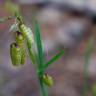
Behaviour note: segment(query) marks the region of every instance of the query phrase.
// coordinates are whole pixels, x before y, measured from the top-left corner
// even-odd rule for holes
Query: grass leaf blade
[[[54,62],[58,59],[63,55],[64,55],[64,50],[61,51],[57,54],[50,60],[44,65],[44,69],[45,69]]]
[[[35,22],[35,28],[34,35],[37,49],[38,54],[37,59],[38,57],[38,65],[39,63],[38,67],[41,68],[42,68],[42,67],[44,63],[44,53],[42,43],[40,32],[39,26],[36,20]]]
[[[88,42],[85,54],[85,58],[84,71],[84,80],[83,91],[83,95],[81,96],[87,96],[88,86],[88,68],[90,63],[90,59],[93,51],[95,49],[93,48],[94,42],[94,38],[92,37],[90,37],[88,41]]]

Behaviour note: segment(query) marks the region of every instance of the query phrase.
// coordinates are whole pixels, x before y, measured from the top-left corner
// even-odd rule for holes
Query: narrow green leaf
[[[50,65],[53,63],[63,55],[64,55],[64,52],[66,51],[63,50],[56,55],[44,65],[44,69],[45,69]]]
[[[42,71],[44,71],[48,66],[52,64],[63,55],[64,55],[64,52],[66,51],[63,50],[61,51],[57,54],[50,60],[45,64],[43,66],[39,71],[38,69],[38,72],[41,76]]]
[[[44,63],[44,53],[42,43],[40,32],[39,26],[36,20],[35,22],[35,27],[34,25],[35,29],[34,34],[36,44],[37,52],[38,64],[39,64],[38,67],[41,68],[42,68],[42,67]]]

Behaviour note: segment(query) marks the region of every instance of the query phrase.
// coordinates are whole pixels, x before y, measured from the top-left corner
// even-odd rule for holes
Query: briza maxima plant
[[[52,58],[51,60],[47,61],[46,61],[44,53],[44,49],[42,45],[42,40],[40,32],[39,24],[38,23],[35,19],[34,17],[33,22],[34,23],[33,26],[34,26],[33,29],[32,29],[26,25],[26,23],[24,21],[23,17],[20,13],[19,7],[14,4],[10,2],[7,2],[5,5],[6,9],[13,15],[8,17],[7,17],[3,19],[0,19],[0,23],[4,23],[7,20],[14,19],[14,23],[11,26],[10,31],[14,33],[15,34],[15,38],[12,44],[10,44],[10,56],[13,66],[16,67],[20,66],[22,67],[25,63],[26,65],[26,56],[27,52],[30,59],[32,64],[34,64],[34,67],[37,73],[38,79],[39,79],[41,96],[48,96],[46,88],[49,87],[53,86],[54,82],[53,78],[47,73],[45,73],[45,72],[48,67],[49,66],[58,59],[64,54],[64,50],[61,51]]]

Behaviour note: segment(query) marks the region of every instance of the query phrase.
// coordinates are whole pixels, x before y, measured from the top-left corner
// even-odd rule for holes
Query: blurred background
[[[84,81],[84,66],[85,62],[84,59],[86,48],[86,46],[90,37],[93,36],[94,38],[94,49],[90,59],[90,63],[88,69],[88,89],[87,96],[93,96],[92,93],[92,87],[95,85],[96,81],[96,49],[95,51],[96,45],[95,46],[96,36],[96,0],[12,0],[14,3],[20,6],[21,12],[27,25],[32,27],[32,17],[35,16],[40,24],[41,32],[45,50],[46,58],[49,59],[57,53],[62,49],[65,49],[65,55],[56,62],[47,69],[46,72],[53,76],[54,80],[54,85],[50,88],[49,89],[49,96],[82,96]],[[4,23],[0,23],[0,96],[39,96],[39,89],[38,80],[36,76],[36,72],[32,65],[31,64],[29,59],[27,57],[27,61],[25,65],[19,68],[17,67],[12,66],[10,58],[10,52],[9,52],[11,41],[12,43],[12,36],[9,31],[11,24],[13,24],[13,20],[9,20]],[[0,18],[3,18],[11,15],[10,14],[5,8],[4,5],[7,0],[0,0]]]

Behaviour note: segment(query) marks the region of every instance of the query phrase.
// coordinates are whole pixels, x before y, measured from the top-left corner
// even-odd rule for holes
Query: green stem
[[[88,86],[88,72],[89,60],[90,57],[85,57],[84,72],[84,81],[83,92],[83,96],[87,96]]]
[[[84,71],[84,81],[83,92],[83,96],[87,96],[88,86],[88,69],[90,62],[90,58],[93,51],[94,38],[92,37],[91,37],[88,42],[87,49],[86,48],[85,58]]]
[[[39,77],[40,86],[41,88],[40,92],[41,96],[48,96],[47,92],[46,87],[43,82],[41,77]]]
[[[47,91],[46,86],[43,82],[43,78],[42,80],[44,73],[44,71],[40,72],[42,73],[37,72],[39,81],[40,87],[40,96],[48,96],[48,95]],[[38,69],[40,70],[39,67]]]
[[[45,62],[44,49],[43,48],[41,36],[39,26],[36,20],[35,22],[35,27],[34,36],[36,44],[37,50],[37,62],[38,60],[37,64],[38,62],[37,67],[37,71],[41,70],[43,67]],[[40,75],[39,71],[38,74],[37,72],[39,79],[38,77],[40,85],[41,89],[40,87],[41,92],[41,96],[48,96],[46,90],[47,92],[46,87],[43,82],[43,78],[44,72],[43,70]]]

